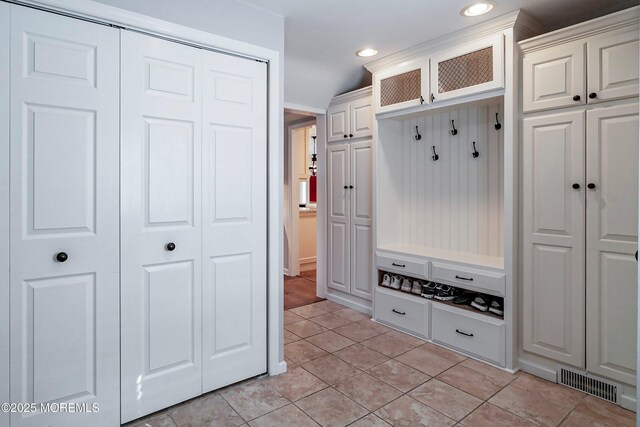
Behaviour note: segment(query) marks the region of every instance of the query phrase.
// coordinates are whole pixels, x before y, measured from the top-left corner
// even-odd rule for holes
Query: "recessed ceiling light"
[[[359,56],[362,57],[370,57],[375,55],[379,52],[375,49],[371,48],[365,48],[355,53]]]
[[[466,16],[470,17],[477,16],[484,14],[492,10],[495,4],[494,2],[488,1],[480,2],[472,4],[462,9],[461,14],[462,16]]]

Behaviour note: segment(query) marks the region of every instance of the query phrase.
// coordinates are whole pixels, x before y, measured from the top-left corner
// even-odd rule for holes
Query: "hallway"
[[[316,297],[316,270],[302,271],[299,276],[292,277],[290,276],[284,276],[284,309],[287,310],[321,301],[324,299]]]

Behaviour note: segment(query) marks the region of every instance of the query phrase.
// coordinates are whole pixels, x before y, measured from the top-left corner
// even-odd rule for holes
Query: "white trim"
[[[333,105],[345,103],[360,99],[364,97],[371,96],[372,94],[372,85],[370,85],[365,87],[342,94],[336,96],[331,100],[329,106]]]
[[[284,107],[285,109],[290,110],[295,113],[304,113],[323,114],[327,113],[325,109],[298,104],[285,102]]]
[[[317,204],[316,229],[316,295],[321,298],[327,298],[327,206],[326,183],[327,185],[326,168],[320,165],[326,165],[326,131],[327,127],[326,118],[326,114],[321,114],[316,117],[317,153],[318,158],[317,187]]]
[[[364,300],[346,293],[329,289],[327,294],[326,294],[325,298],[329,300],[353,309],[368,315],[372,317],[372,307],[360,302]]]
[[[283,175],[284,145],[282,141],[282,111],[280,77],[280,53],[277,51],[224,37],[88,0],[17,0],[16,3],[39,8],[99,22],[108,23],[158,36],[223,52],[267,61],[268,73],[268,181],[267,185],[268,197],[267,251],[268,311],[267,317],[268,343],[268,372],[273,375],[281,372],[284,360],[283,315],[283,292],[282,255],[283,241],[282,224],[283,206],[282,202],[284,182]]]
[[[529,360],[519,358],[519,366],[521,370],[528,373],[547,380],[555,383],[557,379],[556,370]]]
[[[9,177],[10,173],[9,150],[10,77],[9,55],[10,45],[10,9],[8,4],[0,2],[0,200],[4,201],[0,205],[0,235],[7,237],[0,240],[0,292],[0,402],[10,402],[10,392],[9,387],[10,383],[9,322],[9,278],[9,248]],[[0,425],[8,426],[10,420],[9,411],[0,413]]]
[[[299,258],[299,262],[301,265],[306,264],[315,264],[316,262],[316,256],[312,256],[312,257]]]

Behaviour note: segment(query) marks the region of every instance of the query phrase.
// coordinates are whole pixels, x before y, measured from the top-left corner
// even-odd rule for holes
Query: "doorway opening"
[[[284,228],[284,306],[285,310],[324,300],[317,296],[318,222],[318,202],[318,154],[319,140],[317,119],[315,114],[285,109],[285,156],[284,199],[285,203]]]

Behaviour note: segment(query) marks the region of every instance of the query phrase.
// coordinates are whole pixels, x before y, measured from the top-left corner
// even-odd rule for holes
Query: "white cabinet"
[[[635,256],[638,246],[638,103],[601,109],[587,112],[587,152],[586,231],[587,244],[586,261],[586,293],[587,369],[591,372],[629,384],[635,384],[636,372],[637,271],[638,265]]]
[[[578,367],[584,367],[585,268],[584,263],[585,239],[584,233],[585,181],[584,111],[524,119],[523,131],[523,240],[523,298],[525,305],[523,312],[523,345],[525,350]]]
[[[430,58],[431,86],[429,99],[432,103],[453,98],[465,96],[502,88],[504,84],[504,36],[500,33],[493,36],[476,40],[432,54]]]
[[[524,350],[572,365],[623,383],[635,384],[635,371],[637,296],[637,264],[636,260],[638,217],[638,105],[634,104],[567,113],[558,113],[524,120],[524,195],[523,314]]]
[[[428,103],[429,87],[429,57],[425,57],[404,62],[399,65],[374,73],[374,79],[375,95],[374,93],[375,113],[379,113],[401,109],[413,106],[417,106]]]
[[[328,142],[333,142],[372,136],[372,128],[373,114],[371,102],[371,96],[365,95],[348,102],[332,103],[327,110],[327,127],[328,125],[327,138]]]
[[[328,286],[333,289],[347,293],[371,301],[372,267],[372,146],[370,141],[336,144],[330,145],[327,150],[328,260]]]
[[[599,34],[567,43],[555,45],[551,47],[526,53],[523,60],[523,106],[525,112],[586,104],[590,104],[638,95],[639,57],[638,30],[623,29]]]
[[[11,258],[9,283],[11,299],[10,401],[14,403],[47,403],[99,405],[99,412],[16,412],[11,414],[11,426],[55,426],[119,425],[119,196],[118,192],[119,100],[119,33],[116,29],[13,5],[11,11],[10,186],[10,202],[4,199],[0,204],[11,208],[9,241]]]

